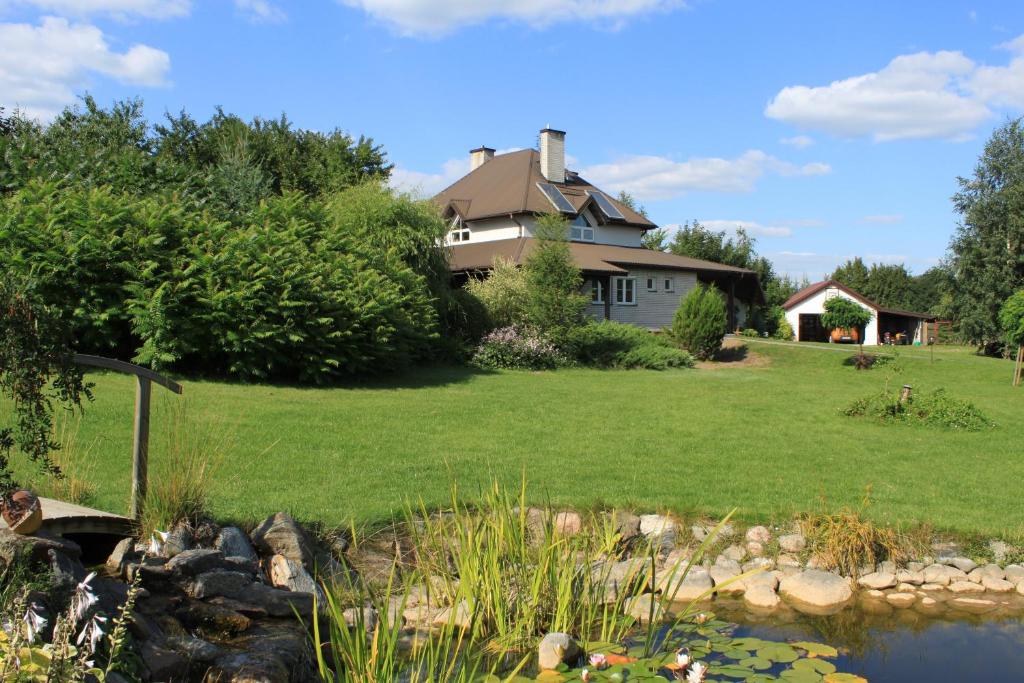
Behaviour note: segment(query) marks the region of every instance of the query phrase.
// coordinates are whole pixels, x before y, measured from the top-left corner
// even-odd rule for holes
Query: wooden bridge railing
[[[183,394],[183,389],[181,385],[147,368],[111,358],[90,355],[76,354],[74,358],[75,362],[82,365],[112,370],[134,375],[137,381],[134,417],[134,426],[132,460],[132,477],[131,518],[137,521],[140,519],[145,501],[148,482],[148,466],[150,403],[152,382],[162,386],[176,394]]]

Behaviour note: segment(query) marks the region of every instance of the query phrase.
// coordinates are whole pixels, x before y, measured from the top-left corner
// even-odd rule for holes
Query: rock
[[[951,607],[975,614],[979,614],[991,611],[999,605],[991,600],[976,598],[957,597],[950,600],[947,604]]]
[[[287,513],[281,512],[270,517],[253,530],[251,537],[257,550],[267,555],[282,555],[308,569],[311,565],[313,557],[313,544],[303,528]]]
[[[691,533],[694,539],[699,542],[703,542],[714,530],[718,524],[712,523],[705,525],[693,525],[691,528]],[[722,526],[717,535],[718,538],[729,538],[733,536],[735,532],[733,526],[727,523]]]
[[[178,553],[165,564],[166,570],[189,576],[193,576],[217,569],[224,568],[224,557],[220,550],[206,549],[193,549]]]
[[[746,531],[745,538],[748,542],[754,542],[762,544],[768,543],[771,539],[771,533],[765,526],[755,526],[750,528]]]
[[[861,577],[857,580],[857,584],[862,587],[872,589],[883,589],[892,587],[897,584],[897,578],[895,574],[886,572],[875,572]]]
[[[907,570],[911,572],[923,572],[926,564],[922,562],[918,562],[907,562]]]
[[[922,571],[899,570],[896,574],[896,580],[900,583],[905,583],[917,586],[924,583],[924,575]]]
[[[379,619],[378,613],[374,608],[369,607],[358,608],[354,607],[344,610],[343,614],[343,618],[346,624],[350,628],[358,627],[361,624],[364,630],[371,633],[377,626]]]
[[[573,638],[566,633],[547,633],[538,645],[538,669],[543,670],[553,670],[562,664],[573,664],[581,653],[579,646]]]
[[[746,555],[746,550],[741,546],[734,544],[722,551],[722,555],[728,559],[733,560],[738,562],[743,560]]]
[[[1006,577],[1005,572],[998,564],[990,563],[978,567],[969,573],[969,577],[976,574],[980,576],[987,576],[992,578],[1003,579]]]
[[[1014,584],[1003,579],[987,576],[982,579],[981,585],[985,590],[1000,593],[1010,592],[1015,588]]]
[[[612,519],[616,532],[620,537],[620,541],[628,542],[640,535],[640,520],[639,516],[626,511],[615,510],[612,514]]]
[[[887,560],[882,562],[878,564],[877,571],[879,572],[895,574],[899,570],[895,562],[891,560]]]
[[[744,594],[744,603],[749,607],[761,610],[772,610],[778,607],[781,601],[776,592],[767,584],[757,584],[748,588]]]
[[[781,568],[801,568],[802,564],[798,558],[791,554],[787,553],[782,553],[777,558],[777,565]]]
[[[188,660],[204,664],[208,664],[212,662],[221,654],[221,650],[215,645],[205,640],[187,635],[175,635],[166,637],[165,643],[168,648],[185,656]]]
[[[966,574],[962,571],[954,567],[941,564],[933,564],[926,567],[923,572],[923,578],[925,583],[940,584],[944,586],[956,581],[966,581]]]
[[[49,566],[51,575],[50,580],[54,588],[59,591],[66,591],[73,590],[78,583],[85,579],[87,572],[79,559],[67,555],[57,549],[49,549],[48,554]]]
[[[984,587],[971,581],[961,580],[950,584],[947,589],[951,592],[960,594],[961,593],[978,593],[986,591]]]
[[[811,569],[798,574],[787,576],[780,583],[779,592],[782,596],[800,605],[823,609],[830,609],[843,606],[851,599],[853,594],[849,581],[835,574],[819,570]]]
[[[923,591],[937,591],[944,590],[947,586],[942,584],[936,583],[925,583],[918,588]]]
[[[312,593],[294,592],[271,587],[255,582],[243,596],[244,601],[264,610],[272,617],[294,617],[296,613],[306,619],[310,618],[313,612],[314,597]]]
[[[761,542],[753,541],[748,541],[745,546],[747,552],[751,557],[756,558],[763,556],[765,551],[764,546]]]
[[[868,599],[875,600],[886,600],[886,595],[883,591],[875,589],[869,589],[864,592],[863,597]]]
[[[241,595],[253,584],[252,576],[242,572],[228,571],[212,571],[200,574],[190,584],[187,591],[193,598],[201,599],[221,596],[233,598]]]
[[[1004,569],[1005,579],[1016,584],[1024,580],[1024,566],[1016,564],[1009,564]]]
[[[227,655],[217,660],[207,676],[207,680],[220,681],[224,683],[287,683],[293,679],[289,674],[289,669],[285,663],[271,653],[248,651]]]
[[[253,620],[257,620],[262,619],[268,616],[267,610],[261,607],[236,599],[223,596],[218,596],[206,600],[210,603],[239,613]]]
[[[176,652],[158,646],[152,642],[148,641],[142,644],[140,651],[141,659],[151,681],[170,681],[187,680],[189,664],[186,657]]]
[[[638,585],[645,580],[645,563],[642,558],[631,558],[631,559],[608,563],[604,562],[595,562],[591,569],[593,580],[597,583],[604,583],[604,599],[606,603],[616,601],[622,592],[628,593],[647,587]]]
[[[1017,584],[1016,589],[1019,594],[1024,595],[1024,581],[1022,581]]]
[[[50,536],[42,531],[30,536],[18,534],[5,527],[0,527],[0,568],[7,567],[17,559],[26,558],[32,563],[41,564],[49,564],[49,550],[59,551],[69,557],[77,559],[81,558],[81,548],[75,542],[58,537]]]
[[[1015,551],[1015,548],[1002,541],[996,540],[991,540],[989,543],[989,548],[995,562],[1000,563],[1004,562],[1009,554]]]
[[[669,517],[661,515],[650,514],[640,516],[640,533],[653,542],[655,542],[662,548],[668,548],[674,545],[677,532],[677,525],[675,521]]]
[[[710,599],[713,585],[711,577],[708,571],[700,567],[691,567],[684,575],[682,570],[665,574],[658,581],[657,590],[661,591],[670,601],[685,602],[700,599]]]
[[[161,555],[166,558],[172,558],[185,551],[192,549],[194,545],[193,535],[190,529],[184,523],[178,523],[168,534],[166,540],[162,543]]]
[[[771,570],[774,566],[774,562],[769,558],[755,558],[742,565],[742,570],[744,573],[759,569],[764,570]]]
[[[226,558],[242,558],[249,561],[258,562],[258,557],[248,536],[238,527],[229,526],[221,528],[214,543],[214,547],[222,552]]]
[[[926,610],[932,610],[941,608],[938,601],[931,597],[925,596],[920,599],[919,605]]]
[[[979,566],[974,561],[968,558],[960,556],[955,557],[941,558],[942,564],[955,567],[966,574]]]
[[[135,543],[133,538],[125,538],[118,543],[108,558],[105,566],[109,571],[118,576],[122,576],[126,565],[130,562],[137,562],[140,558],[140,554],[135,551]]]
[[[579,513],[572,511],[564,511],[556,514],[554,520],[554,532],[559,535],[564,536],[574,536],[580,533],[583,527],[583,520]]]
[[[798,553],[803,551],[806,547],[806,538],[800,533],[780,536],[778,540],[781,550],[787,553]]]
[[[318,587],[310,574],[298,563],[278,554],[272,557],[269,564],[269,575],[273,586],[291,591],[315,593]]]
[[[175,616],[185,625],[192,629],[200,629],[217,633],[240,633],[248,629],[252,623],[249,618],[235,611],[209,603],[196,600],[191,600],[175,612]]]
[[[917,584],[902,583],[898,583],[895,589],[896,592],[909,593],[915,593],[917,589]]]
[[[663,609],[660,603],[653,594],[645,594],[627,599],[623,605],[624,612],[636,620],[637,625],[643,626],[651,622],[653,614],[653,621],[657,622],[661,621],[663,614]]]
[[[716,587],[718,593],[728,595],[737,595],[742,594],[745,590],[744,582],[742,580],[726,583],[737,577],[741,573],[738,564],[733,561],[726,560],[729,564],[716,564],[710,568],[709,574],[713,583]],[[722,584],[726,584],[721,588],[717,588]]]
[[[911,606],[917,601],[917,596],[911,592],[898,592],[888,594],[886,597],[887,602],[897,608],[906,608]]]
[[[467,601],[463,601],[453,608],[449,607],[445,608],[435,616],[432,625],[436,628],[442,628],[449,626],[458,629],[469,629],[472,625],[472,615]]]

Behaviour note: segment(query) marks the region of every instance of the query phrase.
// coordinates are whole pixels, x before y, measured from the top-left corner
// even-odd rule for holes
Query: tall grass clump
[[[97,492],[93,474],[95,463],[93,452],[97,440],[84,444],[79,441],[81,416],[64,412],[53,427],[53,440],[59,447],[51,453],[50,457],[61,473],[60,477],[41,476],[32,481],[31,487],[38,495],[81,505],[89,505],[93,500]]]
[[[944,389],[939,388],[929,392],[917,392],[904,401],[898,392],[885,391],[855,401],[843,411],[844,415],[854,417],[868,417],[887,423],[903,423],[918,424],[957,431],[977,432],[994,427],[994,423],[978,408],[970,401],[956,398],[947,394]]]

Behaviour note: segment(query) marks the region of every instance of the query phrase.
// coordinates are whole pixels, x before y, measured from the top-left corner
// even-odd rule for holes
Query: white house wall
[[[865,305],[838,288],[830,287],[817,293],[811,297],[797,304],[786,311],[785,316],[792,328],[799,342],[799,315],[804,314],[824,314],[824,303],[830,298],[837,296],[850,300],[871,311],[872,318],[865,328],[864,346],[874,346],[878,344],[878,311]]]
[[[522,227],[509,216],[501,217],[466,222],[466,227],[471,231],[470,242],[482,242],[512,239],[523,236]],[[451,244],[450,233],[445,243]]]
[[[521,215],[514,218],[507,216],[470,221],[465,226],[471,231],[470,243],[511,239],[521,237],[535,237],[537,220],[532,215]],[[637,228],[609,225],[599,225],[594,228],[595,236],[593,243],[640,248],[643,231]],[[450,233],[445,244],[452,244]]]

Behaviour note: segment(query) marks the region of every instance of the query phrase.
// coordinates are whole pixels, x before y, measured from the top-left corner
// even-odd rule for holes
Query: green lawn
[[[999,425],[985,433],[958,433],[904,425],[889,426],[838,415],[853,398],[881,389],[886,370],[859,372],[840,364],[845,355],[828,346],[754,343],[750,346],[769,361],[763,366],[654,372],[577,370],[485,374],[459,368],[428,368],[392,381],[329,390],[186,381],[184,399],[155,388],[153,427],[154,459],[161,458],[161,430],[169,428],[171,401],[187,401],[190,415],[234,436],[230,456],[216,477],[216,514],[246,521],[280,509],[331,523],[380,521],[400,510],[403,500],[423,496],[429,504],[443,502],[453,478],[470,491],[495,477],[514,486],[525,469],[534,497],[574,506],[611,505],[719,515],[736,505],[745,519],[781,519],[797,511],[817,509],[823,496],[830,506],[858,505],[867,487],[872,489],[871,516],[883,522],[927,522],[944,529],[1016,536],[1024,530],[1022,487],[1024,480],[1024,390],[1010,388],[1010,362],[974,356],[964,349],[939,348],[933,364],[926,349],[903,349],[905,372],[895,381],[923,389],[943,387],[956,396],[971,399]],[[129,487],[133,379],[113,374],[95,374],[95,402],[89,405],[78,436],[80,446],[90,446],[96,462],[90,475],[98,486],[96,507],[125,512]]]

